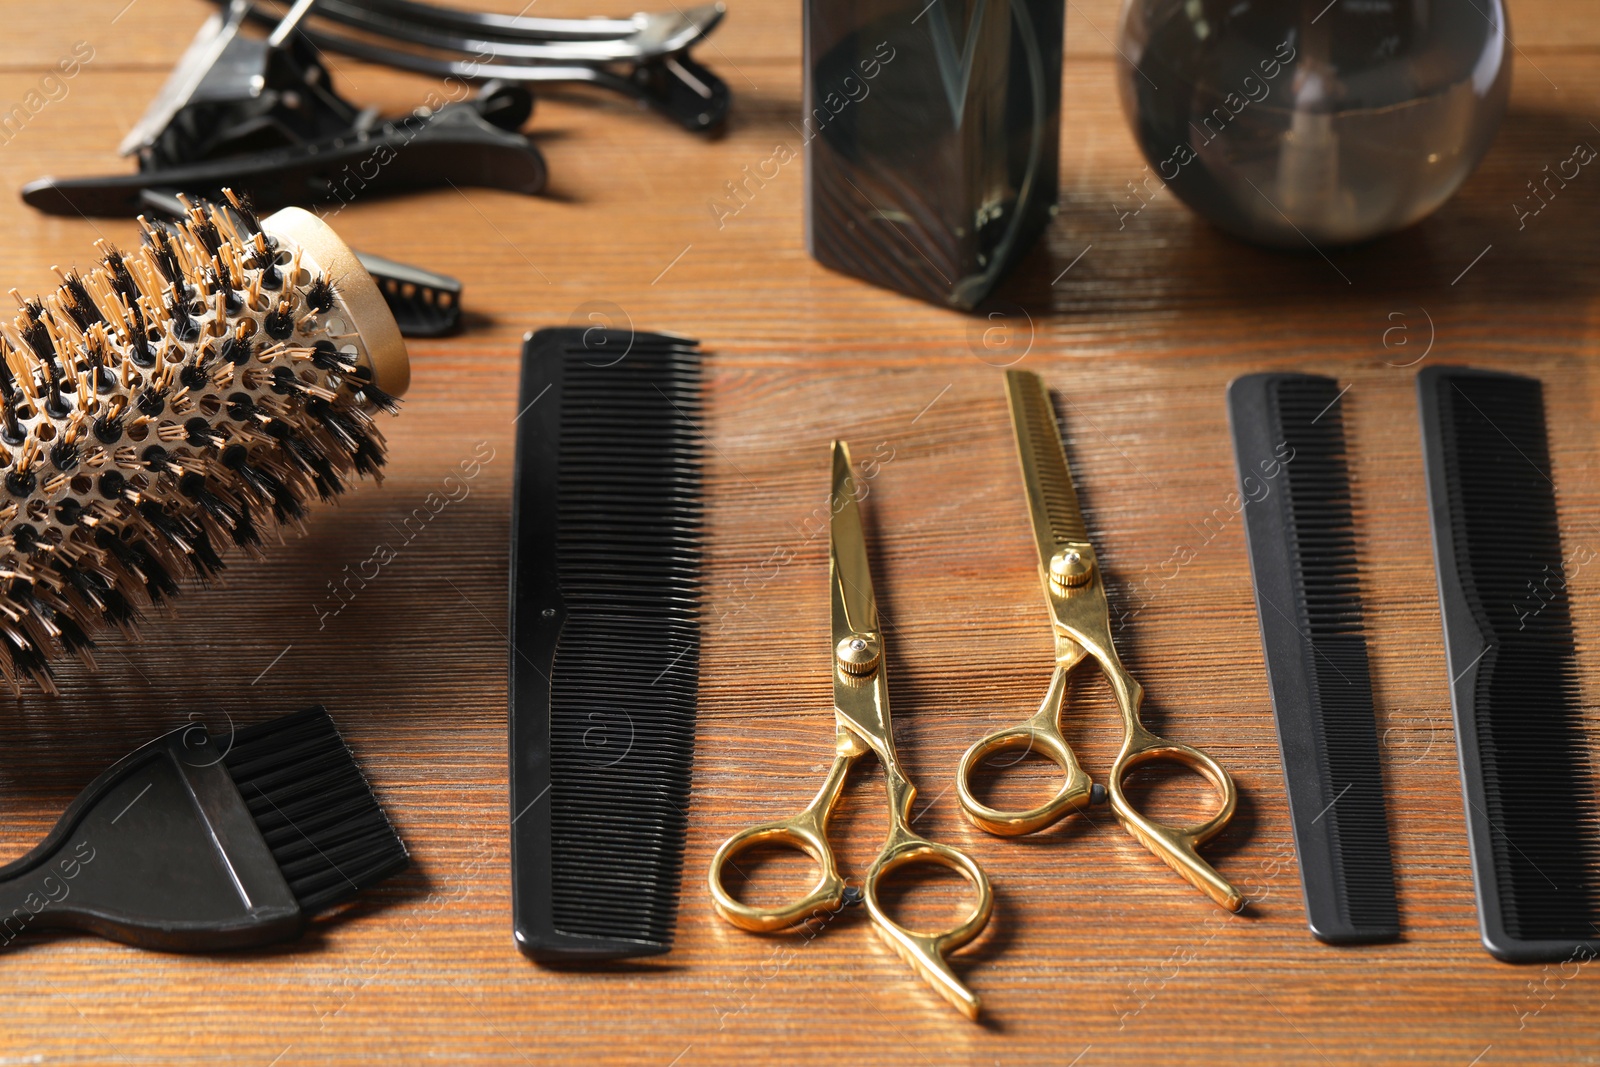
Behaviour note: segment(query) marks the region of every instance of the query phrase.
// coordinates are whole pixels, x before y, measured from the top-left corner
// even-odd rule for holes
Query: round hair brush
[[[46,297],[24,301],[13,322],[0,324],[0,670],[15,692],[26,677],[53,694],[49,661],[63,651],[89,659],[95,633],[108,623],[128,633],[146,607],[175,595],[185,575],[205,580],[219,570],[229,544],[254,552],[266,526],[298,525],[309,501],[337,496],[353,476],[379,475],[385,448],[373,414],[392,410],[410,380],[406,352],[396,324],[375,284],[340,238],[314,215],[291,207],[262,220],[229,192],[230,207],[202,203],[175,223],[141,221],[143,245],[127,255],[101,242],[99,264],[87,272],[59,271],[61,285]]]

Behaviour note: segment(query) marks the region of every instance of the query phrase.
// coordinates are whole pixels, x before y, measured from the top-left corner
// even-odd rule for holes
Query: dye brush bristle
[[[1561,960],[1600,952],[1600,809],[1590,757],[1594,738],[1585,728],[1569,599],[1570,561],[1563,551],[1540,381],[1528,377],[1453,367],[1430,367],[1417,377],[1435,555],[1481,933],[1487,950],[1509,961]]]
[[[1258,374],[1237,379],[1229,388],[1228,399],[1255,592],[1309,926],[1317,938],[1334,944],[1381,941],[1399,937],[1399,915],[1361,599],[1354,509],[1346,453],[1341,392],[1334,379],[1301,374]]]
[[[230,546],[253,553],[270,529],[298,524],[309,502],[336,497],[353,477],[379,476],[386,449],[374,415],[393,408],[409,377],[404,346],[380,294],[348,248],[316,217],[292,208],[261,221],[236,197],[230,209],[200,204],[172,225],[142,221],[144,244],[127,254],[102,242],[100,261],[88,271],[58,270],[61,285],[41,299],[15,296],[21,310],[0,328],[0,639],[0,674],[17,690],[25,679],[54,692],[50,660],[68,652],[88,660],[96,633],[109,626],[129,631],[147,608],[176,594],[185,578],[207,580],[219,571]]]
[[[667,952],[675,923],[693,748],[699,648],[701,357],[693,342],[670,336],[556,328],[530,336],[524,350],[513,511],[511,703],[512,890],[515,938],[522,950],[539,959],[595,959]]]
[[[231,734],[212,736],[198,723],[160,737],[120,761],[84,788],[40,846],[0,870],[0,942],[8,943],[22,933],[51,928],[80,930],[141,947],[180,951],[204,951],[260,945],[293,938],[314,918],[405,867],[409,856],[324,708],[316,707]]]

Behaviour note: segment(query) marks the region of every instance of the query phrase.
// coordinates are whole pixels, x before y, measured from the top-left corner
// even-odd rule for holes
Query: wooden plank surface
[[[1515,368],[1544,377],[1567,550],[1600,543],[1600,484],[1595,451],[1599,190],[1581,179],[1521,232],[1511,205],[1541,168],[1600,135],[1600,25],[1586,0],[1528,0],[1512,9],[1519,48],[1511,113],[1488,160],[1455,200],[1415,229],[1327,259],[1255,251],[1220,236],[1164,194],[1123,224],[1143,166],[1116,105],[1113,0],[1070,3],[1060,218],[1005,291],[1005,322],[974,321],[827,273],[803,252],[798,161],[720,226],[710,205],[726,182],[798,137],[798,7],[743,0],[702,54],[737,94],[728,134],[708,142],[594,94],[541,101],[531,128],[552,166],[551,196],[531,200],[475,189],[352,204],[335,222],[352,245],[462,277],[471,324],[459,338],[413,343],[413,388],[392,427],[390,477],[316,513],[305,539],[291,539],[144,627],[140,641],[104,640],[98,672],[64,668],[59,698],[5,698],[6,754],[0,761],[0,855],[20,855],[98,769],[197,708],[244,724],[318,700],[332,708],[414,854],[415,867],[300,943],[267,952],[195,958],[146,953],[81,937],[28,937],[7,950],[0,1063],[787,1063],[1600,1063],[1600,971],[1500,965],[1478,946],[1412,398],[1415,359]],[[586,973],[533,966],[510,943],[505,762],[506,552],[518,338],[607,300],[637,326],[698,335],[709,349],[709,600],[687,870],[676,951],[658,963]],[[1290,367],[1337,374],[1345,383],[1406,940],[1391,946],[1333,950],[1305,932],[1239,520],[1206,525],[1234,487],[1222,389],[1239,372]],[[997,917],[959,966],[989,1011],[985,1025],[967,1024],[922,986],[852,911],[810,940],[753,937],[714,919],[701,881],[714,846],[749,821],[789,812],[811,794],[829,751],[824,542],[805,523],[827,494],[827,442],[835,435],[888,457],[865,505],[902,754],[922,788],[917,830],[971,851],[995,881]],[[1256,902],[1246,918],[1222,915],[1100,816],[1023,841],[992,839],[964,822],[948,789],[958,755],[981,732],[1035,707],[1048,676],[1050,642],[1034,579],[997,366],[1012,362],[1042,372],[1061,397],[1068,443],[1125,624],[1118,643],[1148,691],[1153,726],[1210,751],[1239,778],[1242,814],[1209,854]],[[198,0],[98,0],[67,6],[11,4],[0,60],[0,103],[18,100],[80,39],[95,58],[0,151],[0,183],[121,168],[113,150],[208,9]],[[130,223],[49,218],[0,198],[3,282],[30,292],[50,284],[50,265],[88,261],[96,236],[131,244]],[[371,553],[481,440],[494,452],[466,498],[448,506],[343,610],[329,618],[328,584]],[[853,786],[836,831],[848,869],[861,870],[881,832],[874,770]],[[1102,778],[1115,747],[1110,700],[1093,684],[1074,693],[1074,743]],[[429,82],[337,60],[345,92],[391,111],[415,106]],[[1600,632],[1600,569],[1571,578],[1583,648]],[[550,1],[538,13],[617,13],[587,0]],[[1154,797],[1174,809],[1197,802],[1180,787]],[[942,898],[905,903],[911,914],[952,903]]]

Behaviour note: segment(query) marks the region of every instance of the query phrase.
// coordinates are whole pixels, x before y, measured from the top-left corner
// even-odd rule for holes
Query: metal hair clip
[[[727,11],[723,3],[715,2],[667,13],[639,13],[627,18],[554,19],[481,13],[437,7],[412,0],[320,0],[313,13],[319,21],[359,32],[360,38],[322,28],[302,28],[298,32],[320,49],[431,76],[519,83],[584,83],[625,94],[671,117],[693,132],[718,129],[727,115],[730,95],[724,82],[688,55],[688,50],[714,30]],[[263,3],[247,3],[252,21],[282,25]],[[289,21],[307,0],[298,0],[282,21]]]
[[[244,0],[233,0],[225,12],[208,19],[149,108],[122,143],[123,154],[137,154],[137,173],[69,179],[43,178],[24,186],[22,199],[39,210],[63,215],[132,216],[145,208],[145,191],[185,192],[214,198],[224,185],[247,190],[258,208],[348,203],[358,198],[453,184],[499,188],[531,195],[541,190],[547,177],[543,158],[530,140],[518,132],[532,111],[532,95],[521,86],[488,81],[475,97],[387,120],[340,97],[315,47],[294,30],[313,0],[299,0],[265,40],[247,38],[237,32],[249,10]]]

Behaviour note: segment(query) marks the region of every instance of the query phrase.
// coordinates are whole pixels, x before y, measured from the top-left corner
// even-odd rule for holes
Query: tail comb
[[[1228,395],[1255,593],[1309,925],[1315,937],[1334,944],[1391,940],[1399,936],[1399,917],[1359,586],[1354,511],[1346,457],[1340,388],[1334,379],[1300,374],[1257,374],[1235,380]]]

